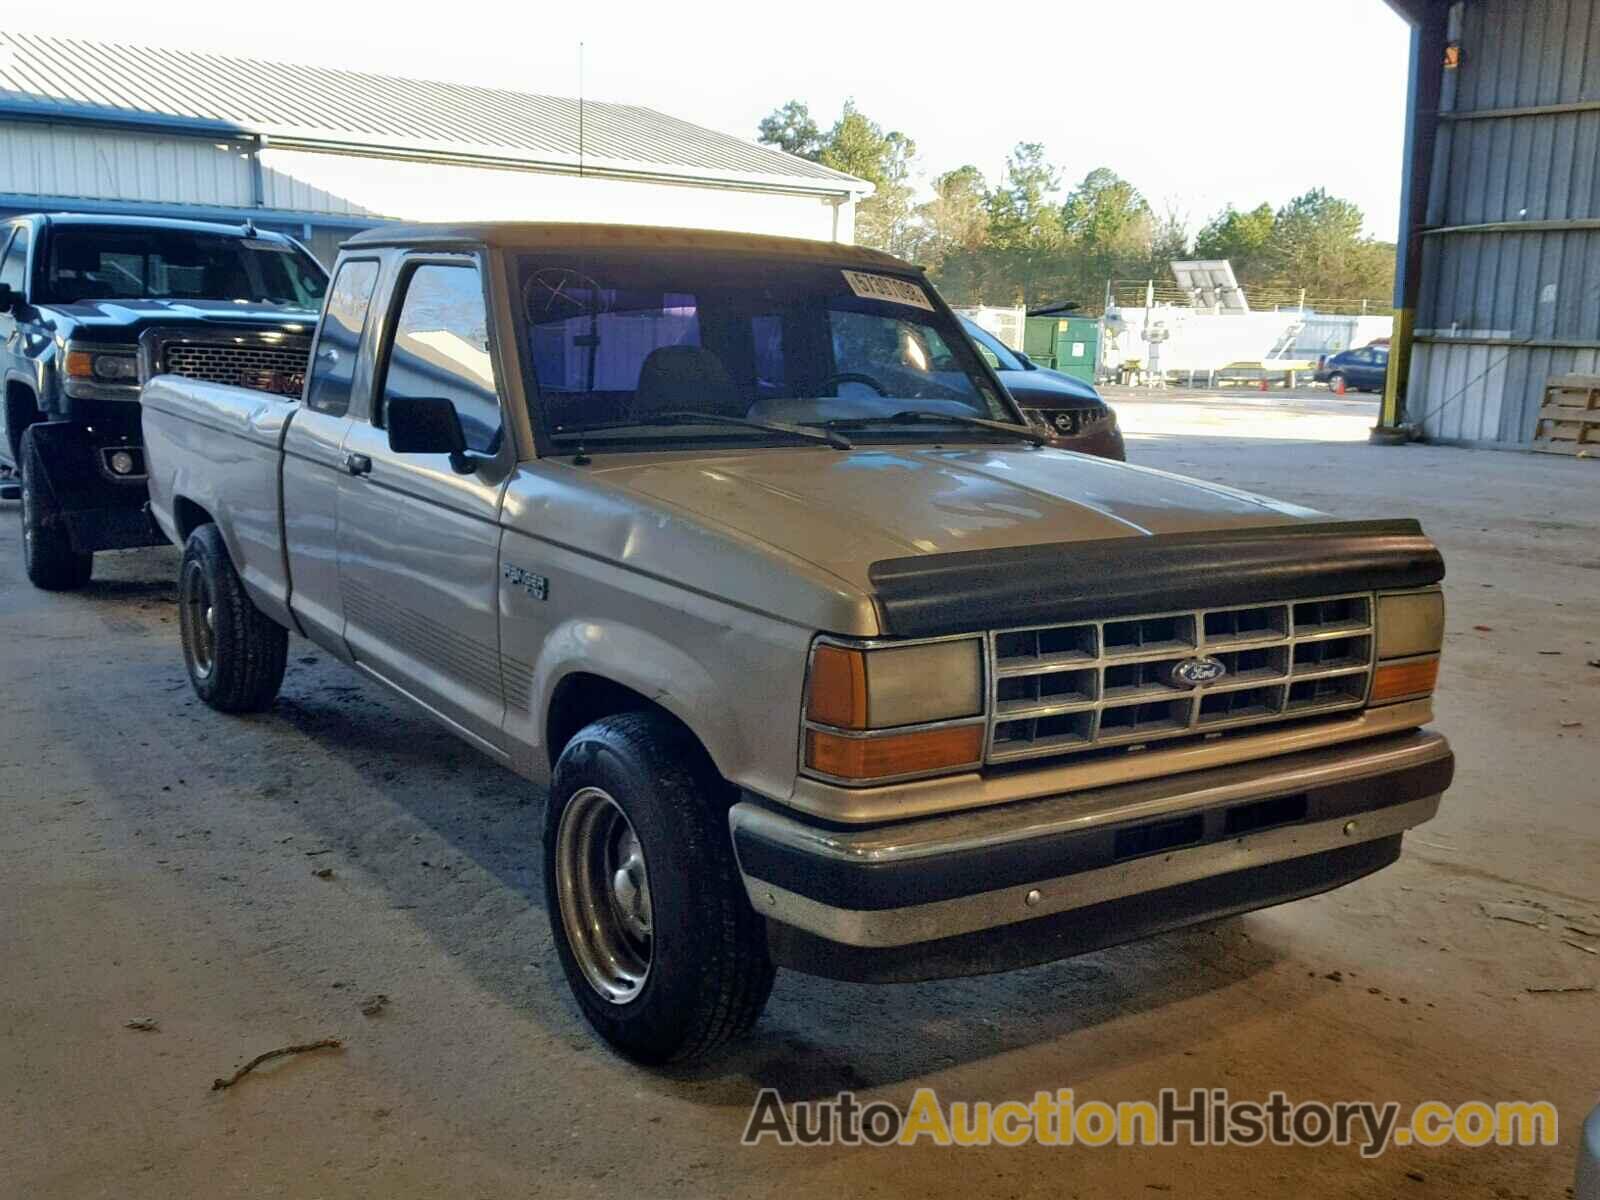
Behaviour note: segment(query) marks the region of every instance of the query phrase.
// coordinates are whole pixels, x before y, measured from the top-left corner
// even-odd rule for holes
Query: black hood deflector
[[[874,562],[868,571],[887,635],[917,637],[1039,624],[1096,619],[1431,585],[1444,578],[1443,558],[1417,522],[1409,519],[1298,524],[1050,544],[897,558]]]

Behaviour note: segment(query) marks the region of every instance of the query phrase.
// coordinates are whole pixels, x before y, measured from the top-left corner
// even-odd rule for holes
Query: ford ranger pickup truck
[[[1413,520],[1344,521],[1225,487],[1044,446],[919,269],[866,248],[745,235],[589,225],[394,227],[357,235],[340,252],[302,399],[164,375],[145,387],[143,415],[154,517],[183,550],[179,581],[181,646],[195,693],[226,713],[268,706],[282,682],[291,630],[408,698],[470,743],[545,789],[542,875],[554,942],[580,1009],[603,1038],[640,1062],[692,1058],[753,1026],[779,965],[852,981],[908,981],[1017,968],[1324,891],[1395,862],[1404,832],[1433,816],[1453,773],[1449,745],[1428,727],[1442,635],[1441,557]]]
[[[0,374],[5,384],[0,416],[0,494],[21,500],[23,566],[31,582],[42,588],[67,591],[89,583],[95,552],[156,544],[162,539],[149,518],[138,403],[141,380],[160,372],[242,384],[298,397],[302,389],[311,334],[326,286],[327,273],[305,249],[288,237],[245,226],[163,219],[81,214],[30,214],[0,223]]]

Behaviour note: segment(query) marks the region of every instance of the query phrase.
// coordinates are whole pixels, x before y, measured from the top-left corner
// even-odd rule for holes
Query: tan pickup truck
[[[839,245],[673,230],[507,224],[383,229],[357,236],[339,257],[302,399],[164,376],[143,393],[153,513],[184,550],[179,589],[183,648],[194,690],[221,711],[261,709],[277,694],[292,630],[407,698],[549,794],[542,830],[543,876],[555,942],[579,1007],[602,1036],[629,1056],[651,1062],[700,1055],[754,1025],[779,965],[850,980],[911,980],[1015,968],[1334,888],[1395,861],[1404,831],[1432,817],[1452,775],[1452,753],[1428,725],[1442,633],[1441,558],[1413,520],[1347,522],[1231,489],[1043,446],[920,270],[885,255]]]

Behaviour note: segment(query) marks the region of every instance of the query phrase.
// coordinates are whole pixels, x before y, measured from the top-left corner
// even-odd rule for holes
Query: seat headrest
[[[715,412],[728,415],[743,415],[744,407],[723,363],[714,353],[697,346],[675,345],[658,348],[650,352],[641,365],[633,409],[635,417],[679,410]]]

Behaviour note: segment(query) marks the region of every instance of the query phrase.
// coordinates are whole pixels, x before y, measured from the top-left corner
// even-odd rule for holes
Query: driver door
[[[483,273],[472,255],[409,255],[401,264],[366,417],[352,420],[341,458],[350,465],[340,481],[338,539],[346,643],[356,662],[439,715],[488,751],[503,759],[503,703],[498,632],[499,511],[501,496],[515,457],[503,420],[490,345]],[[477,461],[472,474],[457,474],[444,454],[401,454],[390,449],[384,422],[385,403],[395,395],[450,398]]]

